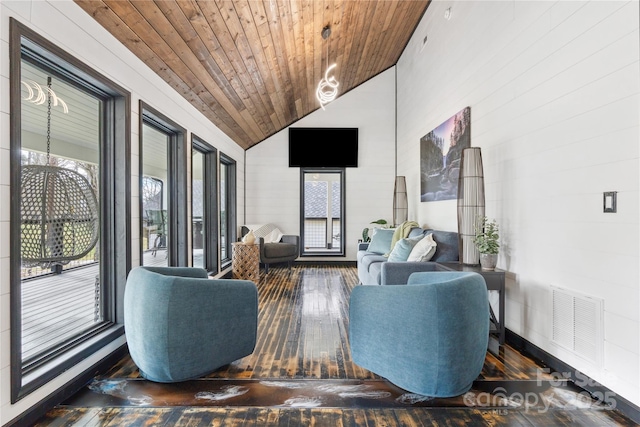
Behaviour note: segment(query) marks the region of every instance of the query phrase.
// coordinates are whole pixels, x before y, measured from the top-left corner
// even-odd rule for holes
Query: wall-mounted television
[[[358,128],[322,128],[300,127],[290,127],[289,132],[289,167],[358,167]]]

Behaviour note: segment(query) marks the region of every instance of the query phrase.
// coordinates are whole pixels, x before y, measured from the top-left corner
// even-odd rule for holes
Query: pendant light
[[[323,111],[325,105],[334,100],[337,96],[339,83],[336,78],[329,73],[338,65],[335,63],[329,66],[329,45],[327,41],[327,64],[328,66],[323,77],[320,81],[316,90],[316,96]],[[331,33],[331,30],[329,26],[325,26],[321,33],[323,39],[327,40]]]

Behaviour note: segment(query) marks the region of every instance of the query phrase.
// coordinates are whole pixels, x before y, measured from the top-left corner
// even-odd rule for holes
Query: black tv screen
[[[289,128],[289,167],[358,167],[358,128],[299,128]]]

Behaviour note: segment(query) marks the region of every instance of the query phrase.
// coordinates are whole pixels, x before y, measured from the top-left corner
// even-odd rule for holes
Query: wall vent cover
[[[601,365],[603,350],[603,300],[584,295],[574,291],[552,286],[552,308],[553,312],[552,323],[552,342],[591,362]]]

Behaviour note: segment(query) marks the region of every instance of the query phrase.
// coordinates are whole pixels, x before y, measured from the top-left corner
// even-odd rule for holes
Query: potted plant
[[[480,262],[482,270],[494,270],[497,263],[497,256],[499,252],[499,227],[495,220],[496,219],[490,221],[486,216],[480,216],[476,221],[474,242],[480,254]]]
[[[369,229],[368,227],[363,229],[362,234],[362,241],[366,243],[366,242],[370,242],[371,238],[369,234],[370,228]],[[386,228],[387,224],[388,224],[386,220],[384,219],[378,219],[380,220],[373,221],[369,224],[377,224],[382,226],[382,228]]]

